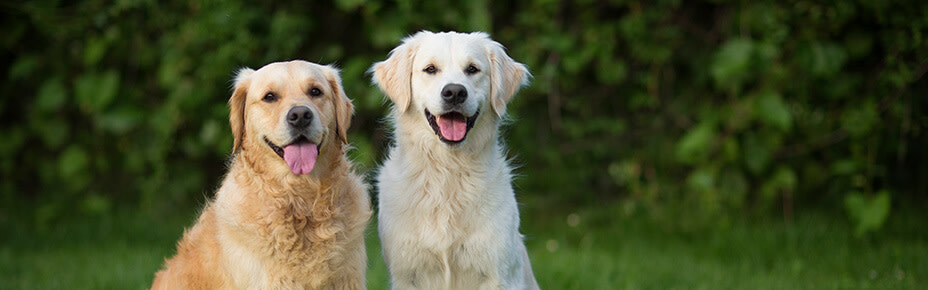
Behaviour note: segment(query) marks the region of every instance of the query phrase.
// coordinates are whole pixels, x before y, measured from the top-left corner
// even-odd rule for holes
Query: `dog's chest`
[[[468,174],[450,175],[421,174],[411,178],[412,182],[405,184],[398,184],[396,195],[399,199],[393,201],[398,208],[398,212],[405,225],[411,226],[411,230],[417,233],[423,241],[433,241],[436,247],[448,247],[452,243],[486,229],[486,224],[491,223],[492,213],[487,212],[487,206],[482,198],[486,198],[487,192],[479,178]]]
[[[457,171],[433,170],[413,171],[398,162],[387,162],[379,177],[380,185],[381,223],[389,224],[384,230],[385,238],[395,241],[396,250],[407,253],[401,255],[413,258],[409,262],[413,264],[423,263],[431,266],[417,268],[443,269],[449,267],[454,276],[480,276],[493,275],[495,262],[506,249],[511,235],[506,233],[517,230],[513,219],[515,203],[507,172],[496,172],[486,167]],[[483,280],[476,278],[468,280]]]
[[[238,269],[240,274],[233,278],[237,285],[261,285],[270,286],[283,282],[309,286],[317,285],[328,279],[330,274],[330,261],[334,255],[321,255],[313,253],[331,253],[338,236],[342,236],[346,227],[337,210],[313,208],[313,204],[304,200],[292,199],[284,201],[276,201],[261,207],[256,207],[256,211],[239,211],[230,215],[226,243],[224,247],[230,260],[229,267]],[[324,212],[329,212],[328,217],[321,221],[318,216]]]

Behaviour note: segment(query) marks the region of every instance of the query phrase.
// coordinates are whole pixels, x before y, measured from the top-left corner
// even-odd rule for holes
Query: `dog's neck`
[[[227,191],[234,196],[227,198],[222,206],[232,212],[231,217],[246,216],[251,218],[237,220],[267,221],[268,216],[283,215],[294,219],[287,219],[303,228],[302,221],[318,222],[330,219],[338,213],[338,205],[345,196],[338,191],[346,181],[346,177],[334,172],[345,172],[342,168],[349,166],[343,156],[334,156],[341,153],[341,149],[330,148],[329,152],[321,154],[317,160],[318,166],[312,171],[317,174],[294,175],[285,165],[273,164],[265,164],[269,160],[277,161],[267,156],[261,157],[259,152],[251,152],[245,148],[233,158],[227,178],[232,178],[232,184],[237,184],[239,188],[247,188],[253,191]],[[242,224],[243,229],[251,227]],[[279,158],[276,154],[270,157]]]

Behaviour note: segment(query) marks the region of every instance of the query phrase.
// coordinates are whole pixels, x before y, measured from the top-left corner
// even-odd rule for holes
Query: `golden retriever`
[[[519,229],[519,214],[511,183],[512,173],[497,133],[507,104],[531,76],[525,65],[516,62],[506,54],[502,45],[490,39],[486,33],[435,33],[424,31],[406,38],[392,51],[387,60],[372,65],[373,81],[394,103],[390,118],[395,126],[395,142],[381,168],[377,180],[379,191],[379,232],[386,262],[394,289],[538,289]]]
[[[372,212],[366,187],[345,156],[347,145],[346,133],[354,108],[343,90],[337,69],[304,61],[270,63],[256,71],[246,68],[238,72],[229,105],[234,144],[229,170],[213,200],[208,203],[194,226],[185,231],[176,253],[155,276],[152,289],[365,289],[366,259],[363,233]]]

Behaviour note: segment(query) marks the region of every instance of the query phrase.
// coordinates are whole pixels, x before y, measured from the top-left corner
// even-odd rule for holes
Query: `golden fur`
[[[236,78],[235,90],[230,100],[230,122],[234,137],[234,145],[230,168],[213,200],[208,202],[195,225],[187,230],[178,245],[176,256],[166,261],[164,268],[156,274],[152,289],[365,289],[366,257],[363,234],[371,213],[367,188],[344,155],[347,148],[346,134],[353,108],[343,89],[336,69],[303,61],[271,63],[258,70],[242,69]],[[310,140],[318,145],[319,154],[311,174],[295,175],[265,141],[286,145],[288,135],[284,115],[292,106],[309,106],[319,121],[314,123]],[[269,92],[274,92],[280,99],[272,104],[261,100]],[[320,97],[311,97],[306,93],[312,88],[319,88],[324,94]]]

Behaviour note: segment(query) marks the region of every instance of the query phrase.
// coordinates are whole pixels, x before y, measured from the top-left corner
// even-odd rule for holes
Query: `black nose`
[[[459,104],[465,101],[467,97],[467,91],[465,87],[459,84],[447,84],[442,90],[441,94],[444,101],[449,104]]]
[[[290,125],[295,128],[304,128],[308,126],[311,122],[313,118],[313,113],[308,107],[304,106],[298,106],[290,109],[287,115],[287,120]]]

